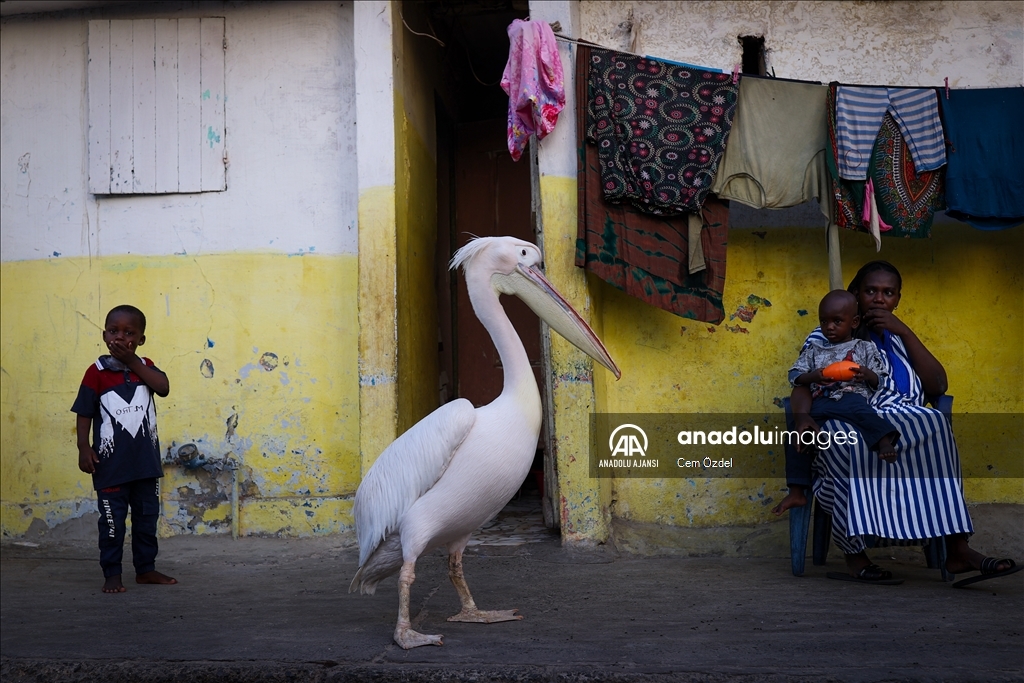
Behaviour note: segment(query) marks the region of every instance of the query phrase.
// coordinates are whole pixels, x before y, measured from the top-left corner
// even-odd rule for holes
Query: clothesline
[[[564,42],[597,48],[628,55],[678,64],[680,63],[673,60],[635,53],[624,49],[613,48],[586,40],[573,38],[559,33],[561,26],[558,21],[551,24],[555,39]],[[974,90],[993,89],[995,88],[949,88],[947,76],[945,85],[925,86],[904,86],[851,83],[843,83],[836,81],[839,85],[849,85],[870,88],[918,89],[943,89]],[[748,74],[738,74],[743,78],[758,78],[776,81],[783,81],[823,85],[821,80],[811,80],[775,77],[775,76]],[[712,67],[704,67],[720,72],[723,71]]]
[[[774,76],[764,75],[764,76],[752,74],[740,74],[744,78],[751,78],[781,82],[789,82],[812,85],[823,85],[822,81],[786,78],[782,78]]]
[[[572,38],[561,34],[554,27],[557,25],[560,29],[560,24],[556,21],[552,26],[556,40],[575,44],[584,45],[617,52],[633,56],[643,57],[643,55],[633,53],[623,49],[614,49],[600,44],[585,40]]]

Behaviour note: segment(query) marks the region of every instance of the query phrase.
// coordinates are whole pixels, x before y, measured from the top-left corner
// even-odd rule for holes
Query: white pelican
[[[537,269],[543,258],[536,245],[510,237],[475,238],[454,255],[450,268],[462,266],[474,312],[489,333],[500,356],[504,374],[503,392],[490,404],[476,409],[467,399],[452,400],[425,417],[386,448],[366,474],[355,495],[354,514],[360,550],[359,568],[349,589],[372,594],[378,582],[399,570],[399,614],[393,639],[404,649],[427,645],[442,645],[442,635],[424,635],[411,629],[409,607],[416,558],[435,547],[447,546],[449,575],[461,600],[461,611],[447,620],[486,623],[522,619],[516,610],[483,611],[477,608],[463,576],[462,555],[473,531],[497,515],[522,484],[533,461],[543,416],[539,390],[525,349],[499,301],[499,294],[517,295],[552,328],[619,377],[621,373],[596,335]]]

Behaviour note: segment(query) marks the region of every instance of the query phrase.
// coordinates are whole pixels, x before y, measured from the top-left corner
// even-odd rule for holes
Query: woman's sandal
[[[1024,569],[1024,565],[1019,566],[1011,559],[1007,558],[1003,559],[999,559],[991,557],[987,557],[982,560],[980,568],[980,574],[956,582],[952,584],[952,588],[963,588],[974,583],[1005,576],[1012,574]],[[1004,563],[1009,563],[1009,567],[999,571],[995,568]]]
[[[858,571],[856,577],[845,572],[829,572],[825,575],[831,579],[879,585],[898,585],[903,583],[905,579],[895,579],[890,571],[883,569],[877,565],[873,564],[869,564]]]

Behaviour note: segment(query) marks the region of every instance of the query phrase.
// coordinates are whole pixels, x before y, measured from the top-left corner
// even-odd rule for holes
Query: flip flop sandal
[[[980,574],[956,582],[952,584],[952,588],[963,588],[974,583],[1005,576],[1012,574],[1024,569],[1024,565],[1019,566],[1011,559],[1000,559],[989,557],[985,557],[981,563]],[[1011,565],[1007,568],[1002,570],[995,569],[999,564],[1007,562]]]
[[[856,576],[851,575],[845,572],[829,572],[825,575],[831,579],[879,585],[899,585],[903,583],[905,579],[895,579],[890,571],[884,569],[874,564],[870,564],[859,571]]]

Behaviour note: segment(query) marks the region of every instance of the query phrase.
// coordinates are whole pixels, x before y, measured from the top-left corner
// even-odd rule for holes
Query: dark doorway
[[[513,163],[508,152],[506,137],[508,100],[499,83],[508,54],[507,26],[516,18],[526,19],[529,3],[498,0],[460,3],[431,2],[429,14],[433,28],[445,43],[444,78],[452,89],[437,101],[438,238],[437,243],[440,372],[441,402],[463,396],[479,407],[498,397],[503,385],[503,369],[491,339],[472,311],[465,285],[458,274],[444,272],[450,257],[473,237],[509,235],[533,242],[537,240],[531,205],[531,184],[529,156]],[[503,296],[500,300],[524,344],[543,396],[540,325],[538,317],[515,297]],[[506,512],[540,514],[542,489],[553,502],[557,483],[543,484],[545,438],[542,433],[532,473]],[[548,526],[557,526],[557,517],[546,514]],[[548,510],[558,509],[549,501]]]
[[[528,160],[513,162],[506,146],[506,125],[504,119],[493,119],[458,126],[455,160],[455,249],[462,247],[474,237],[507,235],[528,241],[536,241],[531,220],[531,185]],[[503,372],[497,352],[488,334],[473,312],[464,281],[458,278],[455,321],[458,353],[457,394],[479,406],[487,404],[497,397],[503,387]],[[517,297],[501,296],[501,302],[525,346],[539,383],[542,379],[540,372],[540,326],[538,317]]]

